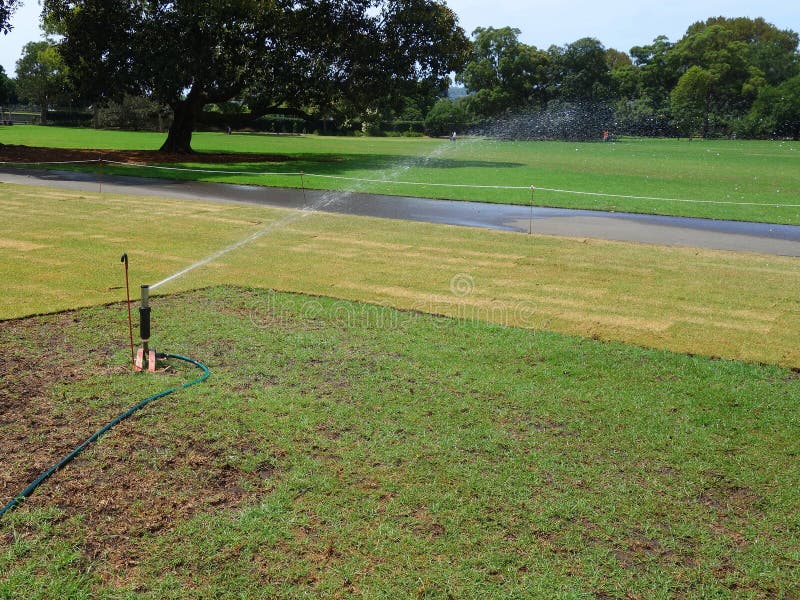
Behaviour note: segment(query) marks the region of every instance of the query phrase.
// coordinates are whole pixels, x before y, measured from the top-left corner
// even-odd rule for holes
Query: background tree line
[[[665,37],[657,37],[651,44],[633,47],[628,53],[606,48],[594,37],[542,50],[520,42],[518,28],[479,28],[473,32],[472,55],[457,77],[470,94],[456,100],[441,100],[428,115],[440,132],[475,121],[500,122],[510,137],[564,137],[570,129],[573,135],[599,138],[602,130],[635,135],[682,135],[759,137],[786,136],[797,139],[800,134],[800,67],[797,32],[779,29],[761,19],[717,17],[693,24],[679,41],[672,43]]]
[[[178,4],[166,2],[148,3],[152,9],[132,12],[127,2],[44,0],[46,30],[61,35],[61,41],[28,43],[12,80],[0,71],[0,105],[19,99],[42,105],[42,123],[50,106],[72,104],[94,107],[94,125],[130,128],[172,127],[164,150],[190,151],[191,131],[198,125],[295,132],[440,135],[471,130],[515,139],[564,138],[599,139],[602,134],[767,137],[800,137],[800,59],[797,32],[779,29],[761,19],[716,17],[691,25],[681,39],[673,43],[663,36],[625,52],[605,47],[597,38],[586,38],[544,50],[520,42],[518,28],[477,28],[468,40],[451,10],[436,0],[385,1],[377,15],[361,0],[337,3],[240,1]],[[447,97],[448,77],[452,73],[464,89],[460,98]]]

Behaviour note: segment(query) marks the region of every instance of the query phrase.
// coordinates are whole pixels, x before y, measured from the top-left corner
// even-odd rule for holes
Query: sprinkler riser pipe
[[[140,321],[140,336],[141,340],[145,343],[149,340],[150,336],[150,317],[151,311],[150,307],[139,307]]]
[[[134,362],[134,370],[138,372],[144,371],[155,372],[157,365],[157,359],[155,351],[149,348],[150,328],[150,318],[151,310],[149,304],[149,285],[141,285],[141,303],[139,310],[140,324],[139,324],[142,346],[137,353]]]
[[[147,343],[150,337],[150,319],[151,309],[149,306],[149,285],[141,285],[141,304],[139,309],[140,321],[140,337],[146,349]]]

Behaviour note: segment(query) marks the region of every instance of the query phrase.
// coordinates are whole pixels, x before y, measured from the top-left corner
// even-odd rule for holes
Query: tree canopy
[[[595,38],[584,38],[562,46],[551,46],[545,53],[518,41],[519,30],[510,28],[479,28],[475,30],[473,50],[467,65],[458,76],[471,93],[464,104],[477,118],[495,117],[513,110],[524,115],[528,123],[555,122],[565,107],[574,114],[597,113],[601,107],[611,117],[605,126],[645,135],[676,133],[710,135],[773,131],[778,132],[792,131],[791,118],[795,88],[787,82],[799,74],[798,33],[780,29],[762,19],[716,17],[691,25],[684,36],[674,44],[661,35],[650,44],[632,47],[629,54],[605,47]],[[777,93],[779,87],[785,94],[780,102],[767,101]],[[598,122],[581,117],[586,127],[597,128]],[[532,111],[539,110],[541,116],[534,120]],[[523,127],[513,127],[524,136]],[[539,132],[538,126],[527,128]]]
[[[0,105],[4,105],[11,102],[15,102],[17,98],[15,81],[8,77],[5,72],[4,68],[0,65]]]
[[[754,135],[772,135],[787,136],[796,140],[800,139],[800,75],[796,75],[777,86],[768,86],[762,89],[747,118],[747,124],[751,129],[747,133]]]
[[[197,2],[98,0],[44,0],[45,20],[50,30],[63,36],[62,53],[79,90],[85,97],[100,100],[118,98],[127,93],[147,96],[168,105],[175,111],[172,126],[162,151],[191,152],[191,136],[196,116],[206,103],[220,103],[238,96],[249,95],[265,103],[285,103],[290,106],[345,103],[364,110],[373,109],[380,98],[397,102],[409,89],[422,83],[443,89],[450,71],[461,70],[469,43],[453,12],[437,0],[217,0]]]
[[[12,29],[11,20],[13,14],[20,4],[19,0],[0,0],[0,33],[7,34]]]
[[[23,50],[23,56],[16,62],[17,80],[16,85],[19,96],[32,101],[39,105],[41,110],[41,123],[45,124],[47,120],[47,111],[50,105],[69,96],[69,88],[66,67],[57,47],[51,41],[41,41],[27,43]]]
[[[42,0],[47,33],[58,34],[58,48],[75,97],[95,106],[168,106],[174,118],[163,151],[191,152],[192,130],[204,107],[233,101],[246,112],[239,125],[277,117],[294,120],[293,129],[355,130],[377,135],[388,121],[412,122],[418,132],[428,115],[426,131],[475,127],[489,132],[492,119],[523,136],[560,137],[564,131],[584,139],[596,139],[606,130],[637,135],[769,136],[798,135],[795,124],[800,60],[798,33],[774,26],[761,18],[713,18],[693,23],[675,43],[663,36],[623,52],[590,37],[543,49],[520,42],[520,30],[513,27],[477,27],[470,43],[444,0],[147,0]],[[438,102],[447,95],[450,72],[465,86],[466,96],[454,102]],[[0,31],[7,31],[18,0],[0,0]],[[226,124],[226,117],[210,121],[204,123]],[[159,128],[165,110],[157,109]]]
[[[470,102],[471,109],[479,115],[495,115],[511,108],[524,106],[532,103],[541,104],[546,101],[546,83],[549,58],[547,54],[517,40],[521,30],[508,27],[497,29],[490,27],[476,29],[473,33],[474,39],[470,60],[458,78],[465,84],[468,90],[475,92]]]

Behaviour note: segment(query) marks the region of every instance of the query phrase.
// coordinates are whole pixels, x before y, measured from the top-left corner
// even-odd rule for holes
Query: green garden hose
[[[39,475],[33,482],[16,496],[0,510],[0,518],[32,494],[34,490],[50,476],[70,462],[91,444],[112,428],[151,402],[180,390],[193,386],[206,380],[210,375],[210,370],[203,364],[191,358],[173,354],[159,354],[158,358],[175,358],[193,364],[203,371],[202,376],[176,387],[171,388],[148,397],[118,416],[100,429],[58,462]]]

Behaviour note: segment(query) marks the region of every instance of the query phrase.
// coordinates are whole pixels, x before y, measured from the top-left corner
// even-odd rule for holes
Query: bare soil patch
[[[286,155],[247,153],[211,153],[175,154],[165,153],[154,150],[75,149],[36,147],[17,145],[0,145],[0,162],[43,162],[103,160],[139,164],[183,163],[187,162],[209,164],[240,163],[269,163],[293,161],[297,158]]]
[[[178,393],[156,401],[106,434],[102,439],[41,485],[19,510],[48,507],[59,509],[58,534],[82,541],[80,550],[84,559],[102,565],[101,578],[112,582],[118,573],[129,573],[144,558],[142,540],[173,529],[177,524],[202,513],[237,508],[269,486],[280,476],[279,469],[268,463],[246,471],[230,462],[225,442],[207,441],[196,424],[181,422],[178,428],[169,403],[182,401]],[[108,391],[114,405],[101,409],[93,408],[90,397],[81,402],[63,398],[63,385],[79,384],[95,375],[124,374],[128,367],[112,364],[110,350],[100,349],[92,359],[70,344],[68,331],[82,324],[76,313],[70,313],[0,322],[0,455],[4,457],[0,470],[0,507],[7,503],[36,477],[122,411],[142,399],[134,396],[114,398],[120,394]],[[0,521],[0,548],[9,547],[16,538],[38,536],[36,525],[7,528]],[[195,375],[181,372],[174,375],[175,382]]]

